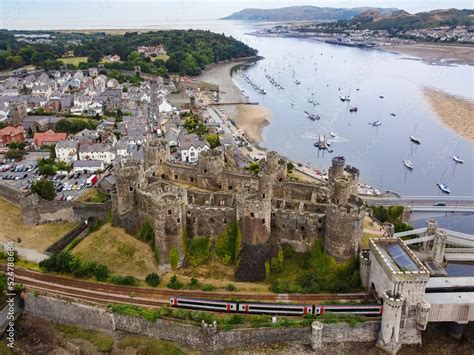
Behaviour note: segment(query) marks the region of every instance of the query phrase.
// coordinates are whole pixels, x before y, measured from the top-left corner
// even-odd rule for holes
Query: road
[[[474,197],[452,196],[403,196],[399,198],[373,197],[361,196],[369,205],[388,206],[402,205],[411,208],[412,212],[451,212],[474,213]],[[444,203],[444,206],[435,206],[439,203]]]

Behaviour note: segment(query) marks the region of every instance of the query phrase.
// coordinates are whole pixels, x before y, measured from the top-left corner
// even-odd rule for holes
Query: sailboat
[[[375,121],[371,123],[368,123],[374,127],[377,127],[382,125],[382,122],[380,120],[376,120],[378,121]]]
[[[409,160],[403,160],[403,163],[405,167],[409,170],[413,170],[414,168],[413,163]]]
[[[336,133],[335,133],[332,131],[330,131],[331,138],[332,136],[333,138],[337,136]]]
[[[296,102],[292,101],[290,102],[291,106],[294,106],[296,104],[294,103]]]
[[[421,140],[420,138],[416,136],[416,131],[417,125],[415,125],[414,134],[409,137],[410,141],[414,143],[419,145],[420,143],[421,145]]]
[[[441,184],[437,184],[437,185],[440,189],[443,192],[449,194],[451,193],[451,191],[447,184],[439,183]]]
[[[464,163],[463,159],[462,159],[458,156],[453,156],[452,159],[457,163],[462,164]]]

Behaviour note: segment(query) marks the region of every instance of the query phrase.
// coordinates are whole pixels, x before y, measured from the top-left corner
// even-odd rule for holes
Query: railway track
[[[47,274],[35,271],[17,268],[15,272],[15,281],[39,292],[55,294],[65,297],[75,298],[90,302],[103,304],[112,303],[125,303],[150,307],[157,307],[168,302],[170,297],[178,295],[186,297],[226,300],[225,299],[268,302],[309,303],[313,304],[328,301],[361,301],[371,298],[369,293],[335,294],[284,294],[262,293],[228,292],[211,292],[196,290],[173,290],[114,285],[69,278],[57,275]],[[6,271],[5,265],[0,265],[0,271]]]

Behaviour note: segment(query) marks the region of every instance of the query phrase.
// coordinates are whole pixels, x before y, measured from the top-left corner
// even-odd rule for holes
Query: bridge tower
[[[382,297],[383,301],[383,310],[381,327],[377,343],[377,347],[378,347],[392,354],[396,354],[401,346],[399,339],[400,333],[400,325],[402,316],[402,312],[405,301],[405,299],[402,295],[394,294],[390,291],[385,291]]]
[[[438,263],[442,263],[444,260],[445,251],[446,247],[447,236],[446,232],[438,230],[437,230],[433,240],[432,257],[433,261],[437,262]]]

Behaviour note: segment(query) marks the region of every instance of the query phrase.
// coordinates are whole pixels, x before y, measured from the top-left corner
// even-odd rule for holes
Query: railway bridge
[[[362,283],[369,290],[383,303],[382,323],[377,346],[394,355],[403,344],[421,344],[421,331],[425,330],[428,322],[448,322],[455,325],[456,336],[462,335],[462,325],[474,320],[474,278],[466,278],[462,282],[457,278],[446,277],[442,278],[432,277],[429,270],[409,247],[408,244],[424,243],[432,259],[442,262],[446,251],[446,245],[454,245],[458,248],[470,247],[474,241],[471,236],[460,233],[438,229],[435,221],[429,220],[428,227],[408,232],[393,234],[393,228],[388,227],[386,237],[370,239],[369,250],[362,251],[360,257],[360,270]],[[405,241],[401,238],[415,234],[417,238]]]

